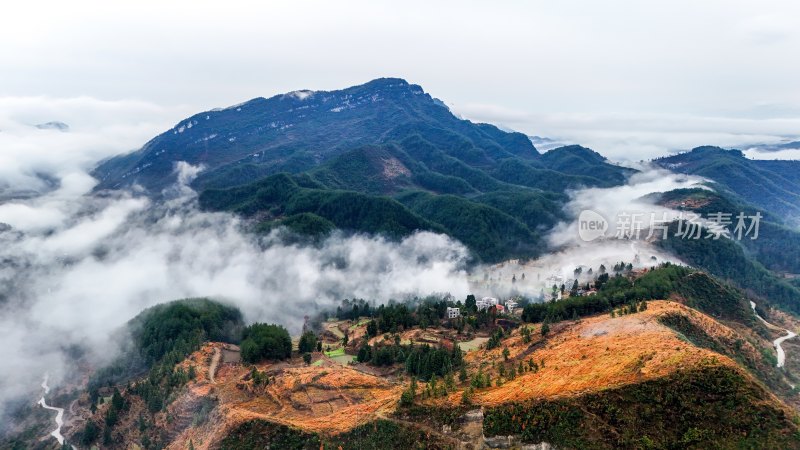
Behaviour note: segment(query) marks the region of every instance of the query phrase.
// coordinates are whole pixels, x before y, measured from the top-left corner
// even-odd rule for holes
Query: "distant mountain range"
[[[748,146],[748,148],[754,148],[760,151],[771,152],[775,152],[785,150],[796,150],[800,149],[800,141],[788,141],[784,142],[775,144],[759,144]]]

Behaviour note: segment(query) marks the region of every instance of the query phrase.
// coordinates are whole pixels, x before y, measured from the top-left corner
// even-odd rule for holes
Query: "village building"
[[[476,301],[476,306],[479,311],[481,310],[485,310],[489,308],[498,304],[498,300],[496,298],[490,297],[485,297],[481,299]]]
[[[448,319],[453,319],[461,316],[461,313],[460,308],[454,307],[447,307],[447,315]]]
[[[517,302],[513,300],[508,300],[505,305],[507,310],[509,314],[513,314],[514,308],[515,310],[518,306],[518,302]]]

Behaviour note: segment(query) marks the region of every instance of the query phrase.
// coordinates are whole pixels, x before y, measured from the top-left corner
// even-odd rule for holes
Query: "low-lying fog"
[[[617,261],[633,262],[638,254],[643,266],[670,259],[642,240],[635,243],[614,240],[580,241],[576,223],[560,224],[548,237],[554,251],[536,261],[475,268],[467,274],[468,251],[463,245],[445,236],[423,232],[394,243],[379,237],[334,235],[316,246],[282,242],[277,234],[259,237],[243,232],[240,220],[230,214],[198,212],[195,193],[184,184],[178,187],[182,195],[161,205],[126,193],[98,198],[89,194],[95,182],[87,173],[99,160],[137,147],[181,117],[186,112],[133,102],[100,102],[92,100],[52,101],[45,99],[0,100],[6,115],[0,118],[0,343],[0,415],[11,400],[27,396],[35,403],[41,377],[49,372],[51,385],[56,386],[69,370],[68,350],[79,345],[96,365],[111,358],[115,350],[108,345],[112,333],[144,308],[178,298],[205,296],[223,299],[239,307],[248,321],[278,322],[297,332],[304,316],[322,308],[334,307],[341,299],[357,297],[383,302],[411,295],[449,293],[461,299],[470,292],[501,297],[517,293],[537,297],[549,278],[557,275],[570,282],[575,267],[611,267]],[[572,193],[569,211],[576,216],[583,209],[593,209],[612,221],[619,211],[662,211],[639,199],[645,194],[694,185],[700,180],[649,170],[632,178],[629,185],[610,189],[588,189]],[[52,127],[41,129],[33,125],[55,119],[71,125],[67,132]],[[179,163],[182,183],[190,181],[197,168]],[[511,276],[526,273],[525,282],[511,283]]]

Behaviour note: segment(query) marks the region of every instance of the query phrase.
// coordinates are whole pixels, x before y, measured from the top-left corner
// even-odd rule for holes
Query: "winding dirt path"
[[[758,319],[762,321],[769,329],[780,331],[784,331],[788,334],[784,336],[774,340],[773,343],[777,353],[777,362],[776,367],[780,368],[784,366],[786,354],[781,345],[786,340],[796,337],[797,334],[789,330],[781,328],[769,323],[758,314],[756,310],[756,302],[750,301],[751,308]]]
[[[212,384],[216,384],[215,377],[215,373],[219,364],[221,356],[221,352],[219,347],[214,347],[214,354],[211,360],[208,371],[209,376],[209,380]]]

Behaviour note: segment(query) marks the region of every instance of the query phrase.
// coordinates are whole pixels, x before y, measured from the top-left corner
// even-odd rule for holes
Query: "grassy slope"
[[[485,414],[484,430],[488,436],[520,434],[525,442],[548,442],[560,448],[742,448],[800,448],[800,435],[796,424],[791,421],[786,411],[770,400],[770,394],[730,366],[710,364],[689,370],[680,370],[666,377],[631,386],[606,390],[577,397],[540,400],[491,408]]]
[[[218,448],[228,450],[253,450],[269,448],[308,450],[331,449],[375,450],[386,449],[442,449],[451,447],[420,430],[415,429],[386,420],[378,420],[355,428],[345,433],[330,437],[315,434],[261,420],[252,420],[239,425],[223,440]]]

